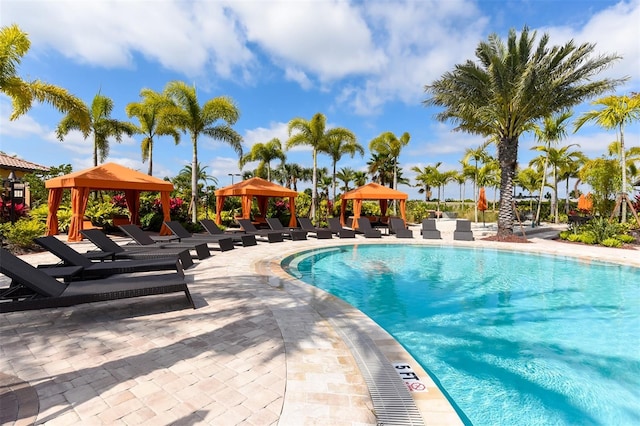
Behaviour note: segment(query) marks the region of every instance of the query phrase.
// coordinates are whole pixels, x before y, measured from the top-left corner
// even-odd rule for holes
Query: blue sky
[[[401,154],[400,165],[413,184],[411,168],[441,163],[440,170],[458,169],[465,149],[481,145],[482,137],[452,132],[452,125],[435,121],[436,110],[423,107],[424,88],[458,63],[474,58],[475,46],[493,32],[506,39],[509,28],[521,29],[525,24],[540,34],[547,31],[554,46],[570,41],[595,43],[598,53],[616,53],[624,57],[602,75],[631,78],[615,94],[640,91],[640,0],[611,1],[607,0],[499,0],[335,1],[323,0],[289,1],[57,0],[1,0],[0,25],[17,24],[29,34],[32,46],[17,72],[24,79],[40,79],[65,88],[89,104],[98,91],[114,100],[114,118],[127,119],[124,109],[129,102],[137,102],[142,87],[161,91],[168,81],[181,80],[196,85],[200,101],[223,95],[234,98],[242,114],[234,128],[243,136],[246,153],[253,144],[277,137],[284,143],[288,138],[286,126],[293,117],[311,118],[317,111],[326,114],[329,127],[342,126],[352,130],[365,150],[365,157],[343,158],[337,166],[366,171],[369,141],[383,132],[410,133],[411,141]],[[92,166],[92,141],[72,132],[60,143],[53,133],[62,115],[47,105],[37,105],[19,120],[8,122],[11,108],[8,98],[0,94],[0,151],[51,167],[70,162],[75,171]],[[230,173],[239,173],[237,155],[222,142],[201,138],[199,145],[199,160],[223,187],[231,183]],[[154,176],[175,176],[192,158],[192,145],[185,135],[176,147],[171,138],[156,140],[154,152]],[[602,155],[616,134],[588,124],[575,134],[571,133],[565,143],[576,143],[589,158]],[[139,136],[112,142],[108,160],[145,172],[148,166],[141,161]],[[287,161],[311,167],[311,151],[303,147],[287,152]],[[527,134],[520,139],[519,161],[524,167],[535,154],[530,149],[535,143]],[[640,125],[627,127],[626,146],[640,146]],[[444,197],[458,198],[458,185],[447,186]],[[399,186],[413,198],[422,198],[414,187]],[[320,154],[319,165],[330,167],[329,157]],[[575,108],[575,116],[591,108],[588,103]],[[467,185],[466,196],[471,197],[471,185]]]

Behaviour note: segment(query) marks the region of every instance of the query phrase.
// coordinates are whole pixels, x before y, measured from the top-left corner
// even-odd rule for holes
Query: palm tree
[[[348,154],[353,158],[357,152],[362,156],[364,155],[364,148],[354,139],[346,139],[335,137],[330,139],[327,146],[323,151],[331,157],[332,161],[332,171],[333,191],[332,200],[335,204],[336,194],[336,168],[337,162],[341,159],[343,155]]]
[[[404,146],[408,145],[410,138],[410,134],[405,131],[399,139],[391,132],[384,132],[370,141],[369,146],[370,151],[382,154],[388,154],[392,162],[393,170],[393,184],[392,188],[397,190],[398,159],[402,149]]]
[[[529,210],[532,211],[533,209],[532,203],[533,201],[533,193],[539,188],[542,181],[542,173],[530,167],[528,168],[519,170],[517,176],[517,180],[519,185],[525,190],[529,193],[530,203]]]
[[[470,162],[472,159],[474,163],[473,165],[474,169],[473,180],[474,206],[474,216],[475,222],[478,222],[478,213],[477,204],[478,190],[477,192],[478,184],[478,164],[479,162],[483,163],[487,161],[490,156],[487,151],[488,146],[490,145],[491,141],[484,141],[481,145],[474,149],[472,148],[467,148],[462,160],[463,164],[463,168],[470,166]]]
[[[555,115],[548,115],[543,118],[542,126],[534,125],[534,132],[537,140],[543,143],[543,147],[550,148],[552,144],[556,146],[558,142],[566,137],[566,121],[572,116],[572,112],[568,111],[563,112]],[[549,150],[547,151],[542,168],[542,179],[540,193],[540,197],[535,218],[535,223],[539,223],[539,219],[544,189],[546,182],[547,169],[549,160],[548,155]],[[557,203],[557,194],[554,192],[554,196]]]
[[[166,112],[170,109],[172,105],[171,101],[161,94],[150,89],[142,89],[139,95],[143,98],[142,102],[136,102],[128,104],[125,109],[129,118],[136,117],[139,122],[136,133],[145,135],[141,143],[142,159],[143,163],[148,160],[148,175],[153,175],[153,150],[154,138],[157,136],[172,136],[176,145],[180,142],[180,134],[174,127],[169,124],[166,118]]]
[[[271,169],[270,164],[272,160],[280,159],[283,165],[285,163],[286,157],[279,139],[278,138],[274,138],[266,143],[257,143],[252,147],[251,152],[241,157],[239,164],[241,169],[245,164],[251,161],[259,161],[257,169],[257,175],[264,175],[264,170],[266,169],[267,180],[271,182]]]
[[[635,94],[632,96],[609,96],[596,100],[592,104],[604,107],[599,110],[594,110],[584,113],[575,123],[575,131],[582,127],[587,121],[594,121],[600,126],[608,130],[612,129],[616,129],[620,146],[620,161],[622,173],[621,194],[627,199],[627,187],[628,183],[627,178],[626,155],[624,141],[624,131],[625,125],[631,123],[640,119],[640,94]],[[622,202],[621,219],[624,224],[626,221],[626,203]]]
[[[569,215],[570,207],[570,198],[569,183],[570,179],[577,179],[580,168],[584,165],[587,160],[587,158],[581,151],[571,153],[560,163],[560,167],[558,171],[558,176],[560,181],[565,181],[566,183],[565,189],[566,193],[565,200],[565,214]]]
[[[567,166],[569,163],[583,159],[584,155],[579,151],[569,151],[569,148],[573,146],[577,146],[575,143],[558,148],[546,146],[538,146],[531,148],[544,152],[544,157],[543,161],[539,158],[531,161],[530,165],[544,161],[545,164],[549,164],[552,168],[553,190],[553,194],[551,206],[551,210],[554,215],[554,223],[559,223],[558,194],[558,183],[560,179],[560,169]],[[543,174],[545,173],[543,169]]]
[[[358,187],[365,185],[367,181],[367,176],[366,172],[362,171],[355,171],[354,174],[354,178],[353,178],[355,186]]]
[[[627,178],[632,181],[634,181],[634,178],[638,176],[640,169],[636,163],[640,162],[640,146],[635,147],[631,147],[625,151],[625,158],[627,170]],[[608,147],[608,155],[616,157],[621,158],[621,145],[619,141],[613,141]]]
[[[378,153],[374,152],[371,154],[371,158],[367,163],[368,171],[371,176],[373,181],[381,185],[393,185],[393,175],[394,171],[393,162],[389,153]]]
[[[443,162],[438,162],[433,166],[425,166],[422,170],[419,166],[414,166],[411,170],[417,173],[415,178],[421,188],[419,189],[419,193],[424,193],[426,202],[430,201],[431,195],[431,189],[435,186],[439,186],[440,178],[440,173],[438,169]]]
[[[193,172],[191,165],[185,165],[171,181],[176,187],[176,189],[188,196],[192,190],[190,183]],[[207,183],[210,182],[214,185],[218,185],[218,181],[214,176],[207,174],[206,170],[208,166],[201,166],[199,163],[196,172],[198,183],[198,194],[202,193],[207,186]]]
[[[168,122],[180,130],[190,134],[193,147],[192,168],[192,179],[191,183],[192,191],[190,206],[192,214],[192,222],[197,223],[197,200],[198,194],[197,185],[198,156],[197,158],[199,136],[203,135],[220,140],[228,144],[235,150],[239,157],[242,157],[242,138],[231,126],[235,124],[239,117],[239,111],[231,98],[221,96],[208,100],[201,107],[198,101],[196,88],[181,81],[171,81],[165,88],[165,95],[173,101],[176,106],[167,115]],[[220,120],[223,123],[217,124]]]
[[[350,168],[341,168],[339,172],[336,173],[335,177],[344,183],[340,188],[341,191],[346,192],[350,190],[349,183],[355,180],[355,171]],[[334,201],[335,199],[335,193],[334,195]]]
[[[591,58],[596,46],[592,44],[576,45],[572,40],[561,46],[548,47],[549,36],[545,33],[534,48],[536,33],[524,27],[519,37],[514,29],[510,30],[506,45],[496,34],[490,35],[488,41],[481,42],[476,49],[476,56],[479,62],[467,61],[424,88],[432,96],[424,101],[424,105],[443,107],[444,111],[437,114],[437,119],[443,122],[451,121],[457,125],[456,130],[496,138],[501,172],[498,238],[513,235],[514,213],[512,206],[513,196],[513,181],[517,165],[519,136],[531,128],[531,124],[554,112],[567,110],[589,98],[613,90],[623,79],[596,79],[597,74],[620,57],[613,55],[601,55]]]
[[[30,81],[25,81],[17,75],[17,69],[21,62],[23,56],[29,51],[31,44],[27,34],[20,29],[16,24],[0,28],[0,91],[11,98],[13,110],[9,120],[14,120],[29,111],[34,101],[49,103],[59,111],[72,117],[78,124],[85,137],[90,131],[90,117],[88,109],[84,102],[64,89],[38,80]]]
[[[84,133],[85,139],[91,134],[93,134],[93,163],[94,167],[107,158],[109,153],[109,138],[114,137],[117,142],[121,142],[123,133],[130,137],[137,132],[136,126],[130,123],[111,118],[114,104],[110,98],[98,93],[94,98],[91,105],[89,119],[90,124],[88,133]],[[76,119],[77,114],[67,114],[60,122],[57,127],[56,133],[59,140],[63,141],[65,136],[72,130],[77,130],[82,131],[83,124]]]
[[[349,140],[355,142],[356,138],[352,132],[345,128],[338,127],[326,130],[326,118],[324,114],[320,113],[316,113],[309,121],[302,118],[295,118],[290,121],[288,125],[289,139],[286,144],[287,150],[293,146],[306,145],[311,146],[313,151],[312,201],[310,212],[311,217],[315,220],[317,207],[318,195],[317,156],[318,152],[325,152],[330,142],[335,139]]]

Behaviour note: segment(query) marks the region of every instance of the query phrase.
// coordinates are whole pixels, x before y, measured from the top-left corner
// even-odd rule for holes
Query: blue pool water
[[[357,245],[306,252],[285,259],[282,264],[290,274],[341,298],[361,310],[395,337],[437,381],[466,422],[476,425],[640,425],[640,272],[638,268],[564,258],[493,250],[391,245]]]

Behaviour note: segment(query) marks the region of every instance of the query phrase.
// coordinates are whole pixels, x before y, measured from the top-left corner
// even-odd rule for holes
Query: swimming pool
[[[356,245],[309,251],[285,259],[281,265],[293,276],[337,296],[358,308],[394,336],[439,383],[465,421],[477,425],[507,425],[640,424],[640,272],[638,268],[559,257],[493,250],[400,245]]]

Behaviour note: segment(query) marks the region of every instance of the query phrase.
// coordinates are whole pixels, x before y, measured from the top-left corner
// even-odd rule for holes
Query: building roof
[[[49,167],[43,166],[38,164],[23,160],[19,158],[2,153],[0,153],[0,168],[11,170],[22,171],[26,172],[41,171],[49,171]]]

